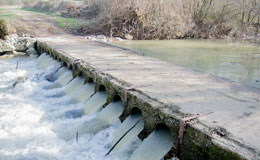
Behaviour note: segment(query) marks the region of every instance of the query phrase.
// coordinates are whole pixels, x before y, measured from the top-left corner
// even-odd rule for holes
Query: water
[[[133,114],[135,115],[130,115],[119,127],[114,133],[113,136],[114,138],[112,144],[117,146],[111,151],[117,151],[125,148],[132,144],[134,142],[138,140],[138,135],[144,128],[144,123],[142,119],[141,118],[141,114]],[[124,136],[124,137],[122,140],[121,138]],[[135,128],[132,128],[133,127]]]
[[[37,67],[35,59],[30,58],[10,59],[0,60],[0,160],[69,160],[73,159],[82,160],[88,159],[89,160],[105,159],[116,160],[126,160],[130,157],[124,152],[117,152],[106,157],[104,156],[111,145],[113,131],[114,132],[118,126],[116,124],[108,126],[102,130],[98,131],[95,135],[79,135],[78,143],[73,139],[67,141],[62,138],[67,134],[66,130],[71,130],[78,125],[85,124],[95,118],[95,115],[89,116],[82,116],[81,118],[73,119],[59,118],[53,117],[53,108],[60,112],[66,112],[68,109],[76,107],[73,105],[67,104],[61,107],[44,95],[55,90],[46,90],[45,87],[51,84],[51,82],[46,81],[45,76],[53,71],[51,70],[43,70]],[[25,78],[13,88],[11,84],[21,77]],[[17,60],[20,61],[19,69],[15,69]],[[133,150],[137,147],[132,145],[126,150]],[[100,119],[102,119],[102,114],[100,114]]]
[[[84,84],[84,79],[82,77],[78,77],[74,79],[64,88],[63,93],[65,94],[69,94],[73,93],[73,91],[77,90],[83,86]]]
[[[65,67],[61,67],[63,68],[59,68],[58,71],[56,70],[51,74],[48,75],[48,77],[46,77],[49,81],[53,82],[59,78],[61,76],[62,76],[63,73],[67,71],[67,68]]]
[[[84,105],[82,109],[83,114],[87,115],[90,114],[96,113],[97,111],[101,110],[103,106],[106,102],[107,98],[106,92],[105,91],[102,91],[98,92],[89,99]]]
[[[80,134],[94,134],[98,132],[98,131],[107,127],[113,123],[117,122],[115,121],[119,122],[119,117],[122,113],[123,111],[123,107],[121,103],[122,102],[112,102],[97,114],[97,116],[90,122],[86,123],[82,126],[78,130]]]
[[[73,93],[72,94],[73,102],[77,103],[78,102],[82,102],[89,99],[94,93],[94,84],[92,83],[87,83],[78,90]]]
[[[50,85],[45,87],[47,89],[51,89],[60,87],[67,84],[68,83],[73,79],[72,71],[70,70],[67,71],[55,81],[56,82]]]
[[[134,152],[130,159],[131,160],[159,160],[163,158],[171,148],[173,145],[173,140],[171,132],[167,129],[159,129],[154,131],[141,143],[141,144]]]
[[[47,55],[42,55],[39,59],[27,58],[0,59],[0,160],[69,160],[73,159],[82,160],[86,159],[91,160],[103,159],[112,160],[128,160],[131,156],[136,148],[141,144],[142,148],[147,150],[149,146],[145,146],[137,136],[144,127],[144,122],[140,120],[141,114],[130,115],[122,124],[118,118],[122,114],[124,107],[120,101],[112,102],[103,108],[106,102],[107,95],[105,91],[101,91],[94,94],[94,84],[90,83],[84,84],[83,77],[77,77],[73,79],[71,71],[61,66],[58,62],[53,63]],[[109,155],[105,156],[118,139],[132,127],[134,123],[138,123],[121,140]],[[76,111],[84,114],[74,117],[62,116]],[[44,65],[39,61],[41,59],[53,65]],[[164,142],[164,137],[158,137],[156,139],[160,139]],[[17,60],[20,68],[16,69]],[[45,77],[52,77],[52,82]],[[147,140],[154,142],[154,137]],[[62,92],[63,96],[57,97]],[[163,154],[169,150],[159,153]],[[59,71],[63,70],[63,74]],[[158,136],[166,136],[162,134]],[[142,156],[138,158],[142,160]],[[13,84],[17,82],[15,86]]]
[[[237,43],[231,43],[220,41],[192,40],[173,40],[165,41],[161,40],[159,41],[130,41],[116,42],[116,44],[125,47],[134,49],[139,51],[145,55],[163,60],[168,62],[172,62],[185,67],[194,69],[217,76],[229,79],[236,82],[250,86],[260,88],[260,48],[250,45],[243,44]]]

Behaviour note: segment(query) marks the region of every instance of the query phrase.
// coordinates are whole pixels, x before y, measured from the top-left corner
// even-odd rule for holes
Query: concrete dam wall
[[[130,132],[136,133],[143,142],[135,151],[131,159],[140,159],[141,155],[147,151],[152,149],[159,160],[160,158],[169,159],[176,156],[180,159],[192,159],[205,160],[212,159],[216,160],[255,159],[260,159],[260,140],[256,137],[260,132],[260,113],[259,98],[260,92],[258,89],[246,87],[227,80],[218,78],[171,64],[155,59],[137,55],[128,50],[117,48],[94,42],[91,42],[83,39],[67,37],[49,37],[38,39],[36,46],[37,51],[43,58],[48,55],[57,61],[62,63],[63,66],[72,71],[73,78],[83,78],[85,83],[93,83],[94,92],[101,94],[105,92],[105,97],[101,95],[99,107],[92,112],[105,110],[109,105],[116,106],[117,101],[122,102],[122,112],[116,110],[106,111],[109,112],[118,112],[113,115],[118,116],[123,124],[128,123],[133,124],[131,130],[122,129],[124,134],[119,134],[118,143],[115,142],[115,147],[128,136]],[[144,126],[138,129],[138,124],[141,125],[141,120]],[[164,144],[160,147],[160,140]],[[142,158],[149,158],[148,154]]]

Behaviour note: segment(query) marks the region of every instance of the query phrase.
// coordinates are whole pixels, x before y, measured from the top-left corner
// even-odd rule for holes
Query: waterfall
[[[47,87],[44,88],[47,89],[57,88],[65,85],[73,79],[72,71],[70,70],[68,70],[60,77],[51,85]]]
[[[38,64],[44,60],[47,56],[46,53],[41,54],[36,60],[36,64],[37,62]]]
[[[59,63],[55,61],[48,55],[43,54],[37,58],[35,63],[33,57],[17,59],[0,60],[0,127],[0,133],[1,139],[0,148],[0,159],[25,160],[36,160],[40,159],[49,160],[66,160],[75,159],[82,160],[86,159],[91,160],[101,159],[114,160],[128,160],[131,156],[131,160],[157,160],[162,159],[172,146],[172,137],[170,132],[166,129],[157,129],[142,142],[137,136],[144,128],[144,122],[141,118],[141,113],[136,113],[129,116],[120,124],[119,116],[123,114],[124,107],[121,101],[113,101],[107,105],[107,96],[106,91],[100,91],[95,93],[95,85],[91,82],[84,84],[84,77],[79,77],[73,78],[72,71],[68,70]],[[15,87],[10,87],[15,80],[23,78]],[[52,95],[65,96],[58,98],[49,97],[45,95]],[[19,69],[14,69],[19,59]],[[112,151],[109,156],[105,156],[110,149]]]
[[[58,72],[55,73],[53,77],[53,81],[57,80],[58,78],[64,74],[65,71],[66,73],[67,69],[66,67],[63,67],[59,69]]]
[[[173,145],[173,138],[170,130],[168,129],[163,128],[161,129],[157,129],[150,134],[141,144],[134,152],[130,159],[131,160],[160,160],[166,155]]]
[[[96,117],[89,122],[80,127],[78,132],[81,134],[94,134],[103,129],[107,127],[117,120],[119,121],[119,117],[122,113],[123,111],[123,107],[121,102],[112,102],[107,106],[100,112],[98,113]]]
[[[61,75],[62,77],[62,73],[63,75],[67,70],[67,68],[65,67],[60,67],[62,68],[58,68],[58,70],[53,70],[55,71],[47,76],[48,81],[53,82],[59,78]]]
[[[112,143],[114,147],[111,151],[115,151],[126,148],[127,147],[138,138],[138,134],[142,131],[144,127],[144,123],[142,119],[141,120],[142,115],[138,113],[139,114],[135,114],[131,115],[125,120],[124,121],[114,133],[113,136],[114,138]]]
[[[45,58],[39,63],[38,64],[41,68],[45,68],[52,63],[58,63],[49,56],[45,56],[47,57]]]
[[[101,110],[103,106],[106,102],[107,100],[107,96],[105,91],[101,91],[99,92],[98,92],[94,95],[83,105],[82,110],[83,114],[88,115],[95,113],[100,110]]]
[[[84,85],[80,88],[81,89],[74,91],[76,92],[73,92],[71,96],[72,98],[72,103],[75,103],[82,102],[90,98],[90,95],[91,97],[94,93],[94,84],[92,83],[88,83]]]

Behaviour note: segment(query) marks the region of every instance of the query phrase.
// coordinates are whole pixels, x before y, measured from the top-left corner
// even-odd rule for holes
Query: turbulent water
[[[90,112],[93,114],[83,114],[80,116],[70,117],[65,114],[76,110],[83,111],[89,98],[94,92],[93,84],[88,84],[84,85],[81,78],[72,79],[71,71],[67,71],[58,64],[49,58],[41,57],[36,62],[34,58],[26,58],[0,59],[0,160],[95,160],[106,159],[121,160],[125,160],[129,159],[134,151],[142,142],[136,137],[131,139],[131,143],[126,147],[113,151],[108,156],[104,156],[111,148],[113,144],[115,131],[122,125],[117,117],[122,111],[122,105],[113,103],[109,104],[103,111],[96,113],[104,103],[105,95],[100,94],[95,98],[101,100],[97,109]],[[90,132],[82,127],[89,123],[91,124],[96,118],[102,121],[108,120],[109,122],[97,129],[95,133]],[[105,119],[106,114],[113,114],[114,118]],[[76,131],[84,129],[84,135]],[[53,72],[59,70],[55,75]],[[72,136],[68,134],[75,132]],[[82,95],[86,95],[85,99]],[[82,90],[84,87],[86,91]]]

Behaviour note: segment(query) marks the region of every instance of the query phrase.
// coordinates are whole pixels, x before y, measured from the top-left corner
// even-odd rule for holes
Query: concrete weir
[[[63,65],[72,70],[74,76],[82,75],[86,82],[93,79],[96,93],[104,86],[107,94],[107,105],[118,95],[121,99],[124,107],[124,111],[120,118],[123,122],[130,115],[132,111],[138,108],[141,112],[144,123],[144,129],[140,133],[138,137],[145,140],[153,131],[159,128],[169,128],[172,134],[173,144],[171,149],[165,155],[165,159],[175,156],[182,160],[190,159],[205,160],[221,160],[260,159],[260,90],[254,88],[246,87],[231,81],[215,77],[168,63],[152,58],[141,56],[130,51],[75,37],[44,37],[38,39],[36,46],[37,50],[40,54],[45,53],[50,55],[58,61],[62,61]]]

